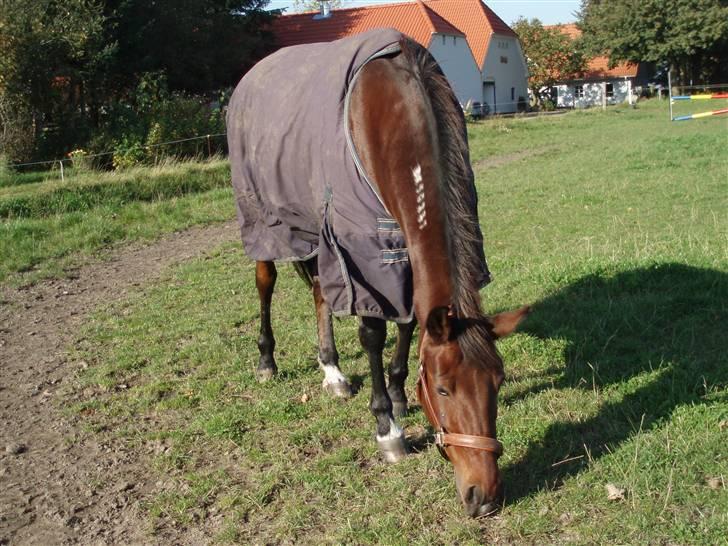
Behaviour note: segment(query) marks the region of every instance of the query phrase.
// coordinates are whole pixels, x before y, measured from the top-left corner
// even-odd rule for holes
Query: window
[[[576,85],[574,88],[574,97],[578,99],[584,97],[584,94],[583,85]]]
[[[509,63],[508,62],[508,57],[504,56],[501,56],[500,59],[500,63],[505,64]]]
[[[446,36],[444,35],[442,35],[442,44],[445,45],[446,43]]]
[[[456,45],[457,41],[456,43],[457,37],[453,36],[453,44]]]
[[[613,98],[614,96],[614,90],[613,83],[607,83],[606,86],[606,94],[607,98]]]
[[[511,101],[515,101],[515,88],[513,87],[511,87]]]

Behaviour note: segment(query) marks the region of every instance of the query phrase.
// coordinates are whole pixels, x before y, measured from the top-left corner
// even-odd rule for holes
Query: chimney
[[[330,4],[328,0],[320,0],[320,11],[318,14],[314,15],[313,19],[316,20],[325,19],[331,17],[331,11]]]

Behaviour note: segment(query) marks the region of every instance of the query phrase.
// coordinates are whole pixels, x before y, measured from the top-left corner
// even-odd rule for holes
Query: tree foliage
[[[276,14],[262,10],[269,0],[75,0],[0,0],[0,98],[5,111],[19,114],[0,118],[0,135],[13,133],[4,127],[12,117],[13,128],[25,124],[34,132],[33,147],[0,151],[15,160],[54,156],[89,142],[99,130],[114,124],[124,124],[125,109],[137,109],[137,94],[149,80],[161,82],[171,91],[204,94],[234,85],[247,68],[269,51],[273,39],[265,26]],[[108,118],[122,112],[116,121]]]
[[[292,5],[295,12],[319,11],[321,7],[321,0],[293,0]],[[337,9],[346,7],[346,0],[328,0],[329,8],[332,9]]]
[[[555,28],[545,28],[538,19],[531,19],[519,18],[512,27],[518,35],[526,59],[529,72],[529,88],[537,101],[541,101],[541,90],[552,86],[559,81],[566,79],[583,70],[585,65],[585,58],[576,42]]]
[[[591,52],[608,55],[612,64],[622,61],[639,62],[653,62],[671,66],[683,81],[692,80],[708,80],[728,77],[726,62],[728,55],[728,2],[723,0],[592,0],[582,0],[580,15],[580,25],[584,33],[585,44]]]

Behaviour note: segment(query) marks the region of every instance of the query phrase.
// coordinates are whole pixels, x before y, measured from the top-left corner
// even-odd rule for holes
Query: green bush
[[[224,152],[224,138],[185,140],[195,137],[225,133],[225,127],[222,109],[229,96],[229,92],[221,92],[214,101],[210,97],[168,92],[164,77],[157,74],[147,74],[139,83],[135,92],[130,96],[111,105],[102,121],[102,127],[88,147],[95,153],[114,152],[110,160],[113,168],[122,168],[141,163],[157,163],[169,157],[184,158],[215,155]],[[171,145],[165,143],[184,140]]]
[[[145,158],[145,151],[140,142],[134,140],[134,137],[124,137],[120,143],[116,146],[114,150],[112,163],[115,170],[124,169],[132,167],[141,164]]]

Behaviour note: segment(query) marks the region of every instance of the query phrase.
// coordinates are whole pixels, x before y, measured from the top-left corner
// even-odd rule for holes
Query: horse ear
[[[452,316],[450,308],[445,306],[440,306],[431,310],[427,319],[426,326],[426,330],[430,337],[436,345],[446,343],[450,338],[452,330]]]
[[[491,325],[491,331],[495,338],[498,339],[505,337],[513,333],[519,324],[530,312],[530,306],[524,306],[516,310],[503,312],[488,318]]]

